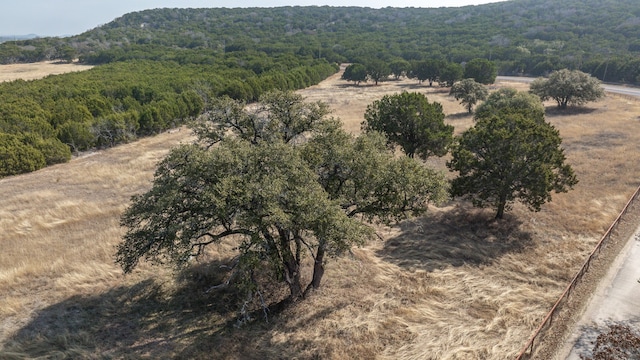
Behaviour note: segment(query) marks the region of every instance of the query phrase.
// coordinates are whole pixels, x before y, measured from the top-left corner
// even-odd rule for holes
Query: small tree
[[[565,192],[578,182],[571,167],[565,163],[565,158],[558,131],[550,124],[515,112],[501,114],[479,119],[475,125],[462,134],[452,152],[452,160],[446,164],[450,170],[459,172],[459,176],[452,181],[451,195],[470,198],[475,206],[496,208],[496,218],[501,219],[511,203],[516,200],[523,202],[533,211],[539,211],[542,204],[551,200],[551,192]]]
[[[468,78],[456,83],[451,87],[449,95],[453,95],[455,99],[460,101],[467,109],[469,114],[471,113],[475,104],[479,101],[486,99],[488,95],[488,91],[485,86],[477,82],[472,79]]]
[[[487,99],[476,108],[475,113],[475,119],[486,118],[506,112],[516,112],[540,121],[544,121],[545,109],[539,97],[527,92],[520,92],[512,88],[502,88],[489,95]]]
[[[494,83],[497,76],[497,69],[494,63],[486,59],[480,58],[475,58],[470,61],[465,65],[464,72],[464,78],[473,78],[476,82],[487,85]]]
[[[416,78],[421,82],[428,80],[429,82],[429,86],[432,86],[434,81],[438,80],[441,73],[446,66],[446,62],[439,60],[430,59],[430,60],[414,62],[412,66],[412,76]]]
[[[410,70],[411,66],[409,62],[403,59],[393,60],[389,65],[389,67],[391,71],[391,74],[394,76],[395,80],[399,80],[401,76],[406,76],[406,75]]]
[[[436,102],[430,103],[424,94],[403,92],[399,94],[385,96],[369,105],[365,113],[365,120],[362,124],[363,131],[378,131],[383,133],[387,136],[389,143],[400,146],[409,157],[417,155],[421,158],[426,159],[431,155],[441,156],[445,155],[452,140],[453,126],[444,124],[444,115],[441,104]]]
[[[66,45],[58,49],[58,56],[60,59],[69,63],[72,63],[75,58],[77,54],[76,50],[73,47]]]
[[[324,118],[326,106],[319,104],[305,104],[297,94],[276,92],[264,96],[256,109],[247,109],[240,103],[226,98],[214,104],[210,115],[194,128],[198,141],[175,149],[158,166],[151,190],[133,198],[131,205],[122,216],[121,223],[127,230],[123,242],[119,244],[116,259],[126,272],[131,272],[141,259],[184,266],[204,254],[208,245],[230,240],[236,243],[237,255],[231,265],[233,270],[224,284],[239,284],[252,295],[263,291],[254,274],[272,274],[289,288],[289,301],[303,297],[310,290],[320,286],[327,258],[339,255],[372,236],[374,230],[361,220],[387,223],[426,212],[427,203],[442,199],[446,192],[444,177],[406,157],[397,157],[385,147],[386,140],[377,133],[355,139],[339,128],[339,122]],[[303,261],[306,255],[314,261],[311,280],[305,284]]]
[[[380,81],[384,81],[391,74],[391,70],[387,64],[387,63],[381,60],[373,60],[368,62],[366,66],[367,72],[368,77],[375,82],[377,86]]]
[[[15,135],[0,133],[0,178],[8,176],[30,172],[43,168],[46,164],[44,155],[39,151],[33,147],[24,143]]]
[[[447,86],[449,87],[453,85],[457,81],[461,80],[463,77],[463,70],[462,66],[456,63],[449,63],[441,69],[438,79],[439,83],[443,86]]]
[[[599,80],[585,73],[578,70],[573,70],[563,69],[551,73],[548,79],[538,78],[531,83],[530,92],[540,97],[544,101],[548,99],[552,99],[556,101],[560,109],[566,109],[568,105],[582,105],[588,102],[595,101],[603,97],[604,93]]]
[[[367,80],[367,69],[363,64],[355,63],[347,66],[342,76],[342,79],[348,81],[353,81],[358,85],[362,82]]]

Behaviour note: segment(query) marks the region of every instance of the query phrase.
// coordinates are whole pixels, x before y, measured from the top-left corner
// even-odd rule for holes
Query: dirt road
[[[581,355],[588,356],[593,346],[593,342],[600,333],[605,330],[608,324],[621,323],[640,329],[640,260],[640,225],[629,239],[626,245],[611,267],[605,278],[602,279],[581,319],[574,328],[573,334],[562,349],[557,355],[556,359],[579,360]]]

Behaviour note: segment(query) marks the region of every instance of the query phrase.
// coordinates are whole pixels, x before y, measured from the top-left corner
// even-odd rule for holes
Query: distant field
[[[265,322],[238,328],[227,322],[235,316],[234,293],[204,293],[220,272],[217,259],[227,260],[233,243],[212,247],[207,262],[175,276],[170,270],[143,264],[131,275],[124,277],[113,261],[114,248],[123,233],[117,220],[133,195],[148,189],[155,165],[172,146],[191,139],[186,128],[89,155],[32,173],[0,180],[0,325],[0,357],[141,358],[262,359],[266,358],[333,359],[513,359],[640,182],[640,101],[611,96],[602,101],[564,115],[549,105],[547,119],[561,131],[568,160],[581,181],[572,192],[556,195],[539,213],[531,213],[517,204],[501,223],[492,220],[493,212],[471,209],[457,200],[433,209],[429,215],[391,228],[379,228],[382,241],[373,241],[344,258],[331,260],[320,291]],[[348,130],[357,134],[365,107],[384,94],[416,90],[443,104],[448,122],[456,127],[457,134],[473,124],[465,109],[439,89],[419,86],[413,81],[386,82],[379,86],[350,86],[335,76],[320,84],[300,92],[310,100],[326,100]],[[445,159],[429,160],[429,165],[444,169]],[[525,90],[528,85],[500,83],[493,87],[510,86]]]
[[[22,64],[18,64],[0,65],[0,82],[16,80],[16,79],[29,80],[39,79],[51,75],[88,70],[94,66],[52,62],[48,62]]]

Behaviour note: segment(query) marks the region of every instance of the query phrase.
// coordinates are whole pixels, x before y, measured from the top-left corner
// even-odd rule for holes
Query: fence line
[[[516,359],[519,360],[529,359],[535,349],[537,339],[543,331],[547,330],[551,325],[553,321],[553,316],[560,310],[562,303],[568,299],[576,285],[583,277],[589,269],[591,263],[601,249],[609,240],[613,231],[617,228],[622,218],[627,212],[632,204],[640,196],[640,187],[638,187],[617,217],[592,251],[581,268],[566,288],[529,340],[520,352]]]

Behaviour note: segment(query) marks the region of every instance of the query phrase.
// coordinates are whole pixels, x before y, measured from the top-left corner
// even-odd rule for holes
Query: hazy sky
[[[42,36],[52,36],[75,35],[111,21],[127,13],[140,10],[166,7],[173,8],[234,7],[260,7],[324,5],[337,6],[357,6],[378,8],[385,7],[453,7],[497,2],[500,0],[386,0],[352,0],[348,2],[332,0],[258,0],[242,1],[222,0],[216,1],[194,0],[19,0],[4,0],[0,7],[0,35],[17,35],[36,34]]]

